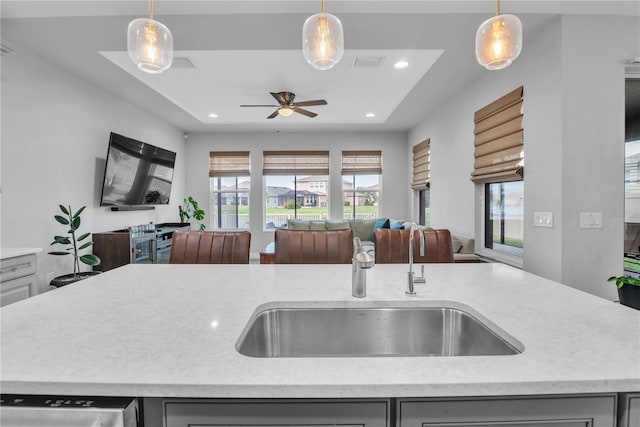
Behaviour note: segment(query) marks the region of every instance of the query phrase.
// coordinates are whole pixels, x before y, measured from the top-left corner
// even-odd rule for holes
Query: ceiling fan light
[[[282,117],[287,117],[291,116],[294,110],[291,108],[287,106],[282,106],[284,107],[280,107],[278,110],[279,115],[284,116]]]
[[[476,47],[475,49],[477,61],[488,70],[498,70],[509,66],[520,55],[522,48],[522,25],[520,20],[516,15],[501,14],[487,20],[478,28],[476,35]]]
[[[319,70],[327,70],[333,68],[340,60],[344,53],[344,37],[342,24],[336,16],[322,12],[311,16],[305,21],[303,28],[303,54],[306,61],[315,68]]]
[[[169,29],[161,23],[150,18],[139,18],[130,22],[127,35],[127,44],[128,54],[133,63],[142,71],[150,73],[157,74],[162,72],[170,67],[173,61],[173,38]]]

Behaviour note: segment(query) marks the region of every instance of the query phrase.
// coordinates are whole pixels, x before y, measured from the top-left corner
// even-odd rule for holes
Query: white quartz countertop
[[[409,397],[514,395],[640,391],[640,312],[501,264],[431,264],[424,266],[428,284],[417,284],[417,297],[405,296],[407,265],[377,265],[368,272],[368,297],[361,299],[351,297],[351,265],[129,265],[2,308],[2,338],[0,384],[3,393],[78,395],[116,395],[186,397]],[[366,306],[436,305],[444,301],[468,306],[525,346],[521,354],[509,356],[434,357],[254,358],[238,354],[234,345],[257,307],[274,302],[305,306],[347,305]]]
[[[0,249],[0,259],[6,259],[29,254],[34,254],[42,252],[42,248],[8,248],[4,247]]]

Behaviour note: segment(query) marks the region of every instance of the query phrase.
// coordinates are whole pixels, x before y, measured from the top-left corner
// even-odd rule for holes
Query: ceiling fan
[[[272,114],[267,117],[267,119],[272,119],[279,115],[286,117],[290,116],[294,112],[296,112],[312,118],[317,117],[316,113],[304,109],[299,107],[323,105],[327,105],[327,100],[315,100],[298,102],[294,102],[295,94],[291,92],[282,91],[284,92],[270,92],[271,95],[278,101],[279,105],[240,105],[240,107],[278,107]]]

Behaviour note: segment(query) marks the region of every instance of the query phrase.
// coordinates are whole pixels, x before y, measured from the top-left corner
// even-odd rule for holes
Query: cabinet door
[[[462,398],[435,400],[399,400],[397,415],[400,427],[544,427],[615,427],[615,417],[616,395],[600,395],[585,397],[581,396],[502,398]]]
[[[27,298],[31,296],[35,295],[37,287],[37,275],[31,275],[29,276],[23,277],[7,281],[0,283],[0,306],[4,306]]]
[[[622,393],[620,396],[619,413],[621,421],[620,422],[619,427],[635,427],[640,426],[640,393]]]
[[[222,401],[202,400],[165,400],[163,407],[166,427],[185,427],[190,426],[207,427],[214,426],[255,427],[259,426],[280,427],[314,426],[369,427],[387,427],[389,418],[389,402],[385,400],[364,400],[306,401],[292,400],[283,401],[260,401],[226,400]]]

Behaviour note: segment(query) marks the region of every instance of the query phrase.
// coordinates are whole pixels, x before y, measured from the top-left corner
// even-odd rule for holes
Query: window
[[[524,227],[523,216],[523,181],[485,184],[485,219],[485,247],[491,249],[519,257],[523,257],[523,231]]]
[[[524,243],[523,233],[524,197],[523,175],[524,151],[522,121],[523,87],[520,87],[475,112],[474,119],[475,148],[474,153],[475,161],[471,179],[477,184],[484,185],[484,247],[496,251],[522,258]]]
[[[263,156],[263,174],[265,178],[265,229],[286,227],[288,219],[327,219],[329,214],[328,193],[329,151],[264,151]]]
[[[344,218],[359,218],[366,219],[379,217],[380,213],[380,180],[382,172],[382,155],[381,151],[342,151],[342,163]]]
[[[430,226],[430,138],[413,147],[413,174],[411,187],[418,192],[419,206],[419,223],[426,226]]]
[[[419,190],[419,225],[430,226],[430,189]]]
[[[210,156],[210,225],[210,229],[249,229],[249,200],[250,180],[249,173],[250,163],[249,152],[219,152],[211,151]]]

